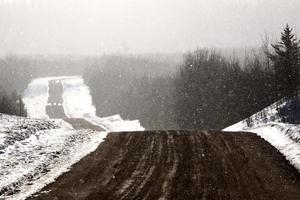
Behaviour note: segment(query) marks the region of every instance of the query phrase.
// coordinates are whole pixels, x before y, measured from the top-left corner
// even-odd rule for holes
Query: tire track
[[[149,137],[145,140],[149,140],[146,142],[150,143],[150,147],[144,152],[141,158],[138,162],[135,169],[130,178],[126,180],[121,188],[118,192],[121,196],[120,197],[121,200],[125,198],[129,195],[133,195],[131,193],[140,185],[143,180],[141,180],[143,176],[149,169],[147,171],[146,167],[146,164],[148,164],[147,166],[151,166],[149,162],[151,156],[151,152],[152,152],[154,148],[154,144],[155,140],[153,138]],[[135,183],[135,185],[132,185],[132,183]],[[142,174],[140,173],[145,172]]]
[[[172,163],[169,169],[163,184],[162,187],[162,196],[158,199],[161,200],[165,200],[169,197],[171,189],[171,185],[176,173],[178,166],[178,157],[176,153],[175,143],[174,139],[173,134],[169,134],[171,133],[167,131],[168,138],[167,142],[168,148],[168,158],[167,163]]]
[[[251,133],[224,133],[216,131],[146,131],[142,133],[138,132],[110,133],[98,149],[74,165],[72,169],[60,177],[53,183],[46,187],[32,199],[57,199],[122,200],[140,199],[149,200],[159,199],[164,200],[194,199],[247,200],[258,199],[271,200],[287,200],[300,198],[300,176],[296,169],[291,166],[277,150],[260,138]]]

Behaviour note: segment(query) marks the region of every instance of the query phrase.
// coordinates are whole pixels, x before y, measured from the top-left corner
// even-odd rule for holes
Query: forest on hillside
[[[0,113],[4,113],[8,114],[26,116],[26,111],[22,100],[21,95],[27,86],[31,78],[31,72],[28,60],[17,56],[9,56],[0,59]]]
[[[167,62],[156,62],[152,60],[128,57],[112,57],[101,63],[96,63],[84,72],[84,77],[91,90],[93,100],[99,116],[107,116],[120,113],[124,119],[139,119],[146,129],[222,129],[255,113],[279,99],[293,95],[299,84],[299,42],[289,26],[287,26],[282,33],[280,42],[275,43],[270,46],[266,40],[259,51],[254,51],[245,55],[243,59],[233,56],[226,57],[221,50],[209,49],[198,49],[186,54],[182,62],[173,67],[176,72],[162,73],[156,73],[158,67],[161,71],[171,68]]]

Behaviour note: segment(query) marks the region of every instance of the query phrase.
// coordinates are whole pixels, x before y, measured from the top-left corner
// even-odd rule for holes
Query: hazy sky
[[[300,27],[300,0],[0,0],[0,55],[13,53],[18,54],[94,54],[118,52],[123,53],[174,52],[181,52],[203,46],[214,47],[234,47],[259,45],[264,34],[266,31],[273,39],[278,38],[283,27],[287,22],[297,31]]]

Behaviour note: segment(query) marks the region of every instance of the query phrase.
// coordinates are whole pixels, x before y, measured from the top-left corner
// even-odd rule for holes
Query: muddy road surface
[[[262,139],[251,133],[225,133],[214,131],[146,131],[139,132],[110,133],[102,144],[93,152],[74,165],[72,169],[29,199],[54,200],[80,199],[99,200],[125,200],[134,199],[157,200],[190,200],[201,199],[212,200],[216,199],[223,200],[300,200],[300,179],[299,174],[294,167],[290,165],[278,151]]]

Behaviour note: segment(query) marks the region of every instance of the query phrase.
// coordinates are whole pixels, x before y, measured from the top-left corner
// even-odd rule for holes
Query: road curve
[[[132,132],[110,133],[102,144],[93,152],[74,165],[72,169],[29,199],[53,200],[77,199],[98,200],[129,200],[134,199],[157,200],[186,200],[203,199],[212,200],[216,199],[229,200],[263,200],[293,200],[300,199],[300,176],[294,167],[289,164],[279,152],[264,140],[251,133],[224,133],[217,131],[147,131],[143,132]]]

